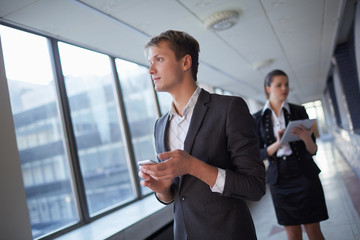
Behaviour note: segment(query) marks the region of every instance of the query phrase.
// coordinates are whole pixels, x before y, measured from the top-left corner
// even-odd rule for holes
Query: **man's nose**
[[[153,74],[155,72],[155,68],[154,68],[153,64],[151,64],[148,71],[150,73],[148,74]]]

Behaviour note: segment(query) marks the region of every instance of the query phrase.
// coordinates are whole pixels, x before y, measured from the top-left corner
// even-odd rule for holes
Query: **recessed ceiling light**
[[[255,63],[252,65],[254,70],[258,70],[262,68],[270,66],[274,61],[274,59],[266,59]]]
[[[239,11],[229,10],[226,11],[218,12],[211,15],[205,19],[204,23],[207,29],[213,30],[214,31],[219,31],[231,28],[233,26],[238,22],[239,16],[240,15]]]

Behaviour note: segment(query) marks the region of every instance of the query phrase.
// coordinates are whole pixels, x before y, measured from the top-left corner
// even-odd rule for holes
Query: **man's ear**
[[[192,63],[192,59],[190,55],[188,54],[184,56],[183,59],[183,67],[184,71],[186,71],[191,68]]]

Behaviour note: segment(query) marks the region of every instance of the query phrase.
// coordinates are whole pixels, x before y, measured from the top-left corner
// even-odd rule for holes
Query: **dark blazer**
[[[273,127],[271,116],[271,110],[267,109],[262,116],[262,109],[253,115],[256,121],[257,133],[259,137],[261,158],[262,160],[269,159],[269,164],[266,175],[267,175],[267,182],[270,184],[276,184],[278,177],[278,161],[276,157],[276,153],[272,156],[268,156],[267,151],[267,147],[276,141],[276,137],[274,136]],[[312,156],[306,149],[304,142],[300,140],[301,141],[290,142],[290,146],[292,150],[294,155],[300,163],[301,168],[304,175],[310,178],[316,178],[320,172],[320,170],[317,166],[313,160]],[[286,126],[287,126],[289,121],[293,120],[308,119],[308,116],[304,107],[302,106],[291,104],[289,102],[290,111],[290,115],[286,110],[284,111]],[[314,135],[312,135],[313,140],[315,141]]]
[[[174,236],[176,240],[223,239],[256,239],[256,233],[250,213],[245,200],[258,200],[265,194],[265,176],[264,163],[260,160],[258,139],[255,130],[255,122],[242,98],[212,94],[202,90],[196,103],[187,135],[184,144],[184,150],[193,156],[209,164],[226,170],[226,177],[224,190],[222,194],[212,192],[209,186],[191,175],[186,175],[176,178],[171,187],[174,197]],[[157,153],[168,151],[167,141],[169,114],[166,114],[155,123],[155,143]]]

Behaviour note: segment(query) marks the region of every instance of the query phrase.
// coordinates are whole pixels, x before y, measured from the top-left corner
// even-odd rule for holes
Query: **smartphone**
[[[142,166],[140,165],[152,164],[156,164],[158,163],[152,160],[149,159],[147,160],[138,161],[138,165],[139,165]]]

